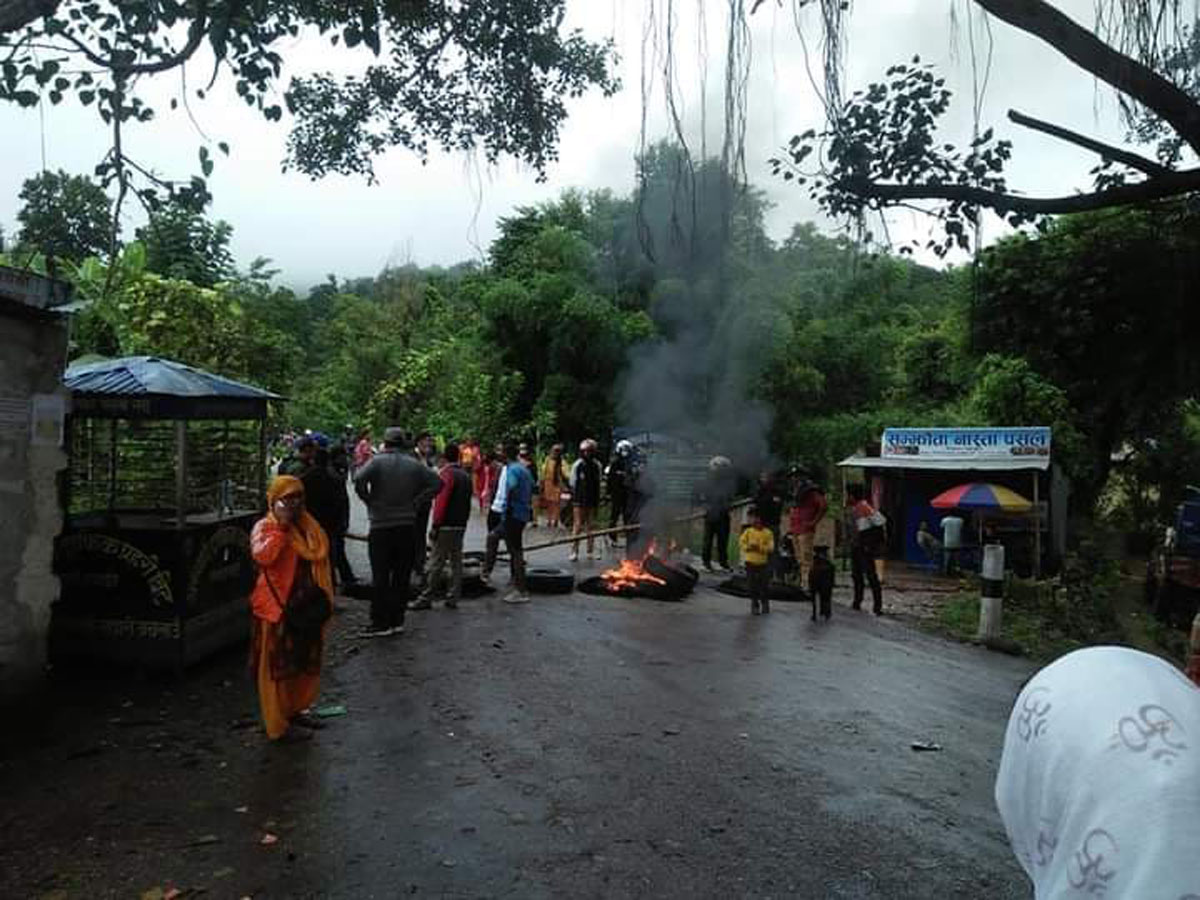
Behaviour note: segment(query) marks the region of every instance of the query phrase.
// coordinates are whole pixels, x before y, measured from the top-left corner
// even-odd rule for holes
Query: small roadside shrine
[[[915,563],[928,561],[915,536],[923,520],[940,537],[940,520],[953,513],[967,521],[963,534],[969,549],[976,549],[980,534],[1005,545],[1008,567],[1024,574],[1039,573],[1043,560],[1060,558],[1065,551],[1068,481],[1051,462],[1051,429],[1043,427],[1012,427],[1004,428],[887,428],[876,452],[851,456],[838,463],[844,475],[848,469],[862,469],[874,503],[889,519],[889,556]],[[1033,501],[1028,511],[1012,512],[1002,508],[953,510],[934,507],[930,502],[951,489],[974,483],[998,485]]]
[[[281,399],[275,394],[172,361],[150,357],[131,357],[70,366],[63,379],[71,394],[72,412],[68,419],[69,476],[66,493],[67,523],[55,549],[55,566],[62,583],[61,598],[54,604],[50,637],[50,658],[89,657],[154,666],[181,667],[248,636],[248,599],[255,572],[249,549],[249,531],[263,510],[267,469],[265,434],[268,401]]]

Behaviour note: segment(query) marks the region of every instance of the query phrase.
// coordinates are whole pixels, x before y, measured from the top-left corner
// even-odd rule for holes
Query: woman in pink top
[[[374,450],[371,443],[369,431],[365,431],[360,434],[360,438],[355,447],[353,464],[356,471],[368,462],[374,456]]]

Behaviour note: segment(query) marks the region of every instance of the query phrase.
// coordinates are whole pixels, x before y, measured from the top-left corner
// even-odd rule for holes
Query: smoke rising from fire
[[[727,455],[744,475],[752,475],[768,462],[773,413],[756,395],[756,384],[772,330],[781,324],[756,286],[757,250],[766,248],[761,222],[768,203],[754,190],[739,187],[716,160],[705,161],[692,170],[681,164],[680,151],[660,143],[641,159],[639,193],[643,248],[655,275],[650,310],[661,337],[632,350],[618,412],[622,425],[686,440],[703,453]]]

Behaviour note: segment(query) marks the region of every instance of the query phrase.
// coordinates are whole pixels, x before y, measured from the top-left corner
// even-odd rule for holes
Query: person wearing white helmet
[[[583,532],[587,532],[587,558],[595,558],[594,540],[592,533],[595,513],[599,503],[602,472],[599,462],[595,458],[597,442],[589,438],[580,443],[580,457],[572,464],[569,480],[573,509],[573,535],[577,537]],[[578,540],[572,546],[569,559],[575,562],[578,558]]]
[[[623,439],[617,442],[612,460],[604,471],[610,506],[608,529],[615,529],[622,520],[628,525],[626,514],[627,496],[627,480],[628,468],[634,449],[633,445],[629,440]],[[610,546],[615,548],[618,544],[617,535],[610,534],[609,539]]]
[[[730,460],[723,456],[715,456],[710,460],[707,475],[698,498],[704,508],[704,534],[702,546],[702,559],[705,570],[712,573],[713,549],[715,544],[718,564],[727,572],[731,570],[728,561],[728,550],[731,530],[730,517],[730,506],[736,490],[737,477]]]

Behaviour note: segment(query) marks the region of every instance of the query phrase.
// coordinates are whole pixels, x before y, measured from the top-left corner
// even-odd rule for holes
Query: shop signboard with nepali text
[[[973,461],[995,461],[1026,457],[1049,457],[1051,450],[1051,429],[1047,427],[1002,427],[998,428],[889,428],[884,431],[880,452],[882,457],[956,461],[968,464]]]

